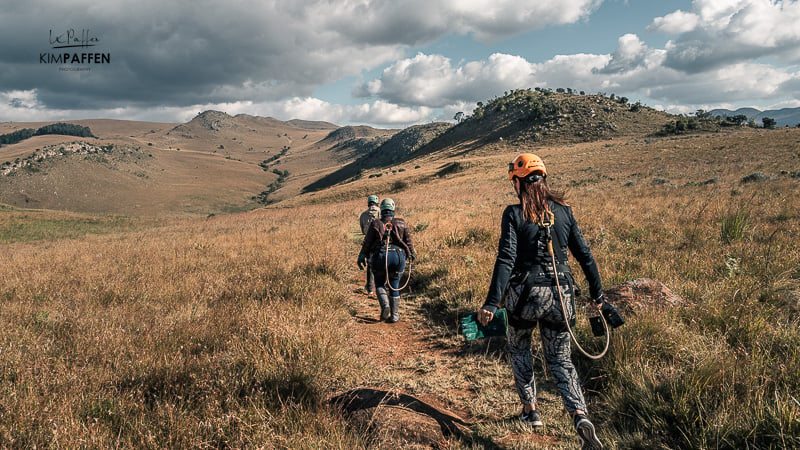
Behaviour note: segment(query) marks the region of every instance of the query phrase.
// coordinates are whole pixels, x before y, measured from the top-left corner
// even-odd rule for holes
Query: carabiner
[[[555,220],[554,214],[551,210],[547,210],[545,211],[544,212],[544,217],[541,223],[538,224],[539,226],[548,228],[553,225]]]

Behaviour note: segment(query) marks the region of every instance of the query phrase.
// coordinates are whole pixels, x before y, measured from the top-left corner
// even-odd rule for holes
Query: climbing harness
[[[577,340],[570,326],[564,300],[561,292],[555,255],[553,245],[553,236],[551,228],[555,220],[554,214],[548,210],[545,218],[539,226],[545,228],[545,234],[547,241],[547,249],[548,253],[551,258],[558,295],[562,310],[563,317],[567,327],[568,333],[580,352],[590,359],[596,360],[602,358],[606,353],[610,344],[610,328],[603,314],[600,314],[604,326],[606,339],[605,346],[602,352],[597,355],[592,355],[583,349]]]
[[[385,260],[385,264],[386,278],[385,284],[390,289],[395,292],[399,292],[407,286],[410,280],[411,276],[411,261],[408,257],[408,277],[405,283],[397,289],[393,288],[389,282],[388,255],[390,249],[391,235],[391,231],[393,230],[393,226],[391,220],[384,225],[385,234],[384,232],[384,238],[386,242]],[[406,249],[406,251],[410,258],[410,252],[405,244],[401,242]]]

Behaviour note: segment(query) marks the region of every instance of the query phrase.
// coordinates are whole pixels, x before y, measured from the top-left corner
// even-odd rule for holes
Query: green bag
[[[478,321],[478,313],[476,312],[462,318],[460,324],[460,332],[465,338],[468,341],[482,338],[500,336],[506,336],[507,324],[507,315],[505,309],[499,309],[495,312],[491,321],[485,326],[481,325]]]

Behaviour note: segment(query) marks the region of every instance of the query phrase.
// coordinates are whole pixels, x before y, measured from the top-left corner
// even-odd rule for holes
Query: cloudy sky
[[[103,118],[182,123],[207,109],[274,117],[278,119],[324,120],[340,125],[367,124],[388,129],[453,118],[459,110],[470,114],[477,102],[491,99],[513,89],[541,87],[612,93],[670,112],[689,113],[700,109],[754,107],[762,110],[800,106],[800,1],[748,0],[330,0],[3,0],[0,20],[0,121],[38,121]]]

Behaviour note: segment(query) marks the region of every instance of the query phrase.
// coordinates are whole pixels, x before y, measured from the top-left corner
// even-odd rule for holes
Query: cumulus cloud
[[[181,107],[199,104],[242,101],[267,102],[311,95],[316,87],[402,58],[410,46],[426,44],[448,34],[470,35],[488,41],[551,25],[570,23],[586,18],[603,0],[566,0],[557,4],[532,0],[410,0],[402,3],[395,0],[272,1],[245,0],[230,2],[216,2],[208,0],[124,0],[101,2],[86,0],[42,0],[23,7],[21,2],[6,6],[0,18],[0,40],[9,45],[0,58],[0,87],[16,90],[38,89],[38,100],[51,109],[104,109],[169,105]],[[53,65],[31,63],[42,53],[52,52],[51,37],[64,35],[70,30],[90,33],[95,40],[93,50],[111,54],[111,64],[95,65],[83,73],[62,73]]]
[[[747,101],[753,99],[758,99],[763,102],[772,99],[776,102],[782,95],[779,87],[788,80],[798,76],[764,64],[742,63],[699,74],[685,74],[678,72],[671,72],[669,68],[664,68],[659,71],[661,78],[656,77],[653,83],[647,86],[641,85],[642,91],[652,98],[665,100],[688,105],[707,104],[716,104]]]
[[[354,108],[351,112],[351,118],[358,122],[365,122],[383,125],[412,124],[428,121],[432,116],[433,110],[424,106],[416,108],[404,107],[383,101],[377,101],[371,104],[365,104]]]
[[[647,30],[653,32],[660,32],[670,34],[686,33],[694,29],[697,25],[699,21],[699,17],[695,14],[679,10],[662,17],[655,18],[652,24],[646,28]]]
[[[397,62],[383,71],[378,78],[365,81],[356,87],[355,94],[365,97],[376,97],[392,103],[415,107],[440,108],[442,117],[449,121],[459,111],[469,114],[474,108],[474,104],[513,89],[538,87],[551,88],[572,88],[577,91],[614,93],[632,100],[641,99],[661,101],[671,104],[684,103],[691,111],[700,105],[759,99],[763,102],[782,102],[788,91],[800,98],[797,86],[800,72],[767,64],[750,62],[735,63],[702,72],[688,74],[665,64],[667,50],[650,48],[636,35],[628,34],[619,38],[617,49],[611,54],[589,54],[557,55],[549,60],[539,63],[530,62],[518,56],[495,53],[485,60],[454,62],[444,56],[420,54]]]
[[[505,90],[528,86],[535,82],[534,72],[536,67],[521,57],[497,53],[490,56],[487,60],[466,62],[460,65],[454,65],[449,58],[441,55],[428,55],[420,53],[413,58],[403,59],[386,68],[382,73],[379,79],[367,81],[356,87],[353,94],[360,97],[377,96],[392,103],[439,108],[460,101],[479,101]]]
[[[0,120],[27,121],[41,121],[74,120],[96,118],[180,123],[189,121],[199,113],[208,110],[223,111],[230,115],[245,114],[287,120],[298,118],[325,121],[340,125],[357,123],[381,127],[403,128],[411,125],[438,120],[435,109],[424,107],[404,107],[381,100],[355,105],[338,105],[312,97],[295,97],[284,100],[263,102],[241,101],[196,104],[183,106],[163,106],[155,107],[131,106],[96,110],[62,109],[46,108],[38,99],[37,90],[29,91],[12,91],[0,92]]]
[[[38,101],[35,90],[25,90],[23,91],[14,91],[0,92],[0,102],[9,107],[19,109],[35,109],[41,107],[40,103]]]
[[[481,41],[487,42],[552,25],[573,23],[586,18],[602,4],[602,0],[563,0],[559,2],[545,2],[534,0],[409,0],[400,2],[395,0],[367,0],[362,2],[320,2],[307,9],[313,16],[316,25],[325,29],[337,30],[350,35],[361,41],[373,43],[401,43],[412,45],[430,41],[444,34],[471,34]]]
[[[619,38],[617,48],[606,66],[601,69],[597,70],[597,73],[608,74],[629,72],[638,68],[642,68],[653,67],[661,64],[663,60],[663,52],[658,50],[650,50],[635,34],[627,34]]]
[[[677,11],[661,18],[656,18],[648,30],[667,33],[679,33],[678,37],[667,44],[665,66],[689,73],[699,73],[727,65],[770,56],[790,62],[800,62],[800,29],[797,25],[800,21],[800,1],[775,2],[770,0],[739,0],[731,2],[721,2],[717,0],[695,0],[692,5],[692,12]]]
[[[324,120],[339,124],[356,123],[396,126],[452,119],[456,112],[470,113],[477,103],[521,87],[571,88],[592,93],[600,91],[672,105],[711,105],[750,99],[781,102],[800,97],[797,66],[782,67],[768,62],[800,63],[800,1],[742,0],[694,0],[691,6],[654,19],[646,30],[669,35],[670,42],[656,49],[634,33],[621,32],[615,48],[603,54],[574,53],[533,61],[507,51],[467,60],[452,59],[436,52],[410,52],[443,37],[456,35],[489,43],[528,31],[588,20],[603,0],[565,0],[557,3],[534,0],[300,0],[212,2],[208,0],[123,0],[103,2],[84,0],[40,0],[29,5],[13,1],[0,16],[0,40],[8,44],[0,56],[0,120],[47,120],[98,117],[175,122],[188,120],[204,108],[274,117]],[[109,52],[111,64],[93,65],[86,71],[59,71],[59,66],[38,63],[39,54],[51,51],[52,34],[87,31],[98,40],[92,51]],[[349,78],[362,79],[351,92],[362,104],[339,106],[313,96],[321,85]],[[362,80],[367,72],[385,66],[377,76]]]

